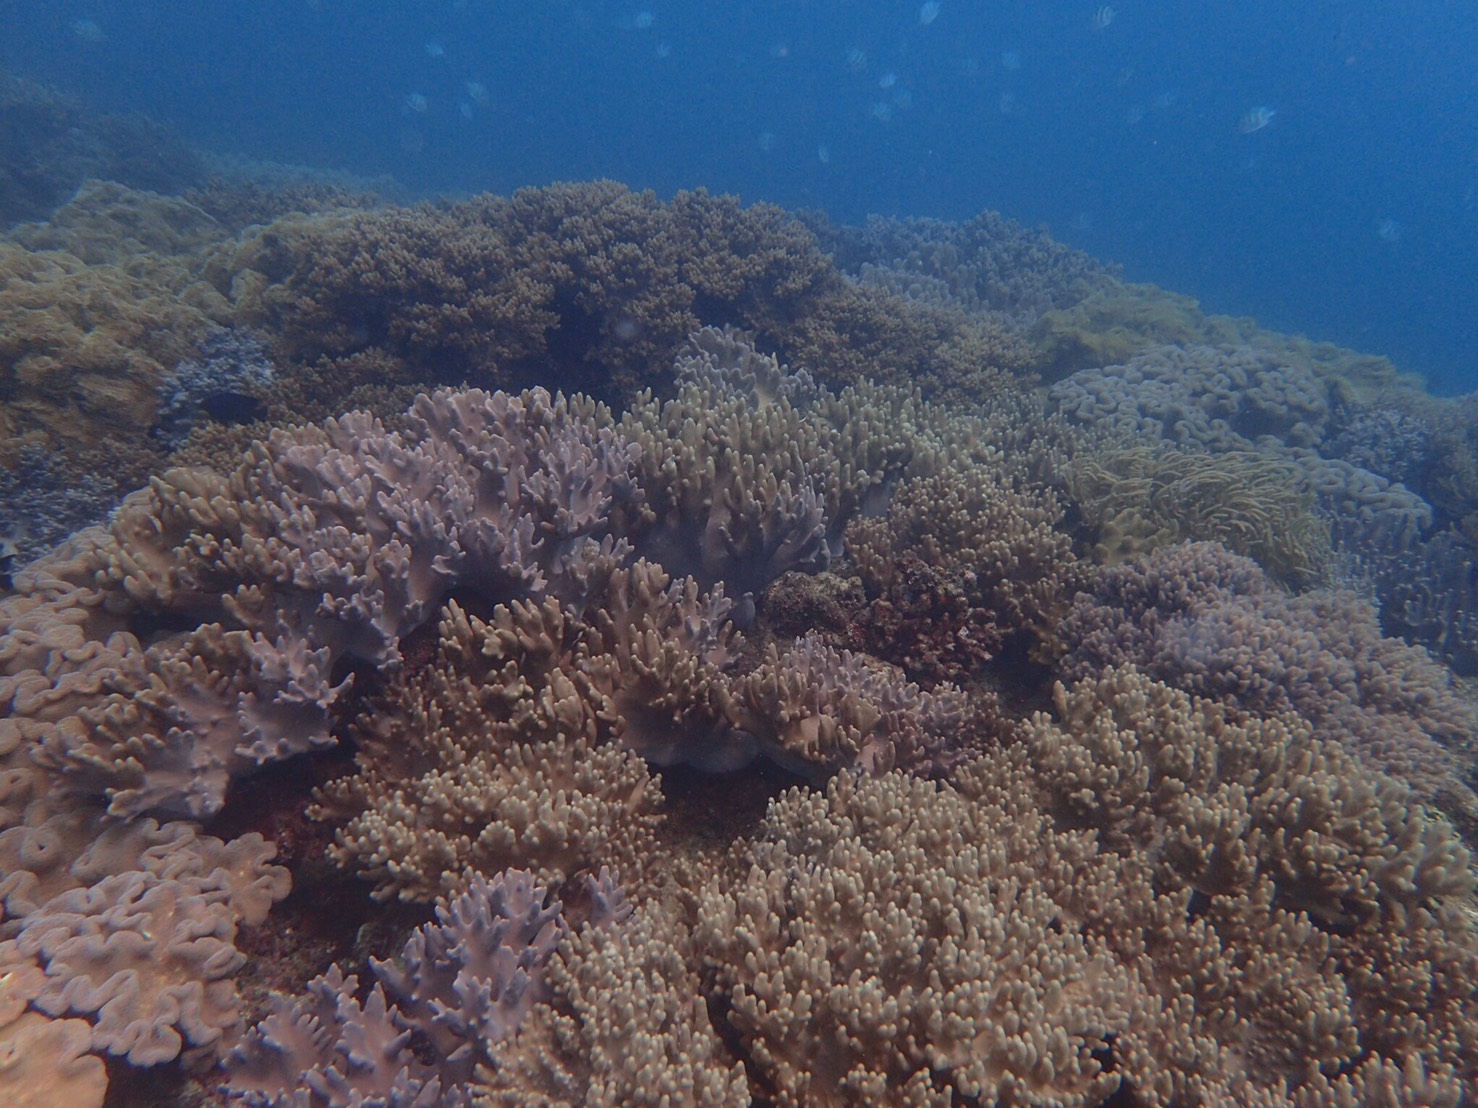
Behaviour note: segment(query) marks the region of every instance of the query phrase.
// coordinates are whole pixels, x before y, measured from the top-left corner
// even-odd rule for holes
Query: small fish
[[[919,21],[921,25],[926,26],[931,25],[937,18],[940,13],[941,5],[937,0],[929,0],[923,3],[919,11]]]
[[[481,82],[470,80],[463,85],[468,97],[474,103],[481,105],[486,104],[489,99],[488,89]]]
[[[1402,232],[1401,224],[1394,219],[1387,217],[1379,220],[1376,225],[1376,235],[1382,241],[1388,243],[1395,243],[1400,240]]]
[[[69,28],[76,39],[82,42],[94,44],[102,42],[105,37],[102,27],[96,21],[89,19],[76,19],[69,24]]]
[[[881,122],[889,122],[893,116],[893,106],[885,101],[876,101],[871,106],[871,113],[874,118]]]
[[[1101,31],[1107,28],[1114,20],[1118,13],[1110,4],[1103,4],[1096,9],[1092,17],[1092,27],[1096,30]]]
[[[643,10],[636,13],[633,20],[633,26],[637,29],[648,29],[652,27],[655,21],[655,15],[649,10]]]
[[[665,59],[670,57],[672,53],[672,46],[668,43],[664,41],[658,43],[655,49],[655,56],[659,59]]]
[[[773,42],[769,49],[769,57],[776,59],[787,59],[790,55],[790,48],[789,43],[783,40]]]
[[[424,47],[427,56],[433,58],[440,58],[445,56],[445,50],[439,42],[433,41],[427,41]]]
[[[773,149],[776,141],[776,136],[774,132],[770,131],[765,131],[760,133],[757,139],[757,144],[762,151],[768,152]]]
[[[474,114],[473,107],[470,102],[464,100],[459,102],[459,112],[464,119],[471,120]]]
[[[1268,126],[1276,114],[1275,110],[1264,105],[1259,105],[1250,109],[1241,116],[1238,125],[1239,131],[1243,134],[1250,134],[1260,131]]]
[[[862,71],[866,67],[868,58],[866,52],[859,48],[852,48],[847,55],[847,64],[849,69],[854,73]]]
[[[1022,60],[1019,52],[1013,49],[1009,49],[1002,52],[1001,57],[1001,63],[1003,68],[1008,71],[1019,71],[1022,66]]]
[[[19,551],[14,542],[9,539],[0,538],[0,592],[10,591],[13,587],[13,572],[17,567],[19,559]]]
[[[201,401],[201,409],[212,419],[222,423],[235,424],[251,422],[263,419],[267,413],[267,405],[263,399],[231,390],[212,392]]]
[[[829,146],[823,144],[818,146],[816,153],[819,162],[824,165],[829,164],[831,159],[831,152]]]
[[[886,90],[892,88],[897,82],[897,77],[896,73],[890,71],[882,75],[878,82],[878,88]]]
[[[410,93],[404,99],[403,103],[406,110],[416,114],[423,114],[427,112],[429,105],[428,98],[421,93]]]

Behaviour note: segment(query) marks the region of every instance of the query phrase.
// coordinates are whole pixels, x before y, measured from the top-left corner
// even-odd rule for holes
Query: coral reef
[[[1460,767],[1471,758],[1478,731],[1478,711],[1455,690],[1450,675],[1419,648],[1382,635],[1375,609],[1351,592],[1330,589],[1292,597],[1268,580],[1257,563],[1209,543],[1189,543],[1152,552],[1133,562],[1101,570],[1061,624],[1060,633],[1067,650],[1061,669],[1070,679],[1090,676],[1109,666],[1132,664],[1171,684],[1261,716],[1295,711],[1313,726],[1315,734],[1342,743],[1369,765],[1406,780],[1425,798],[1438,798],[1470,821],[1478,805]]]
[[[871,215],[860,228],[847,228],[825,225],[817,228],[823,242],[847,271],[858,273],[861,280],[934,305],[957,307],[973,315],[993,311],[1026,322],[1051,309],[1066,309],[1080,301],[1115,272],[1082,253],[1057,242],[1043,231],[1032,231],[989,210],[959,224],[930,219],[890,219]]]
[[[1314,488],[1302,470],[1275,457],[1249,451],[1207,452],[1139,447],[1102,453],[1086,452],[1067,469],[1067,486],[1084,519],[1099,530],[1094,553],[1101,564],[1117,564],[1153,547],[1189,540],[1213,541],[1252,558],[1279,577],[1296,584],[1318,580],[1333,556],[1328,520],[1316,514]]]
[[[379,203],[365,186],[294,175],[272,186],[224,176],[176,198],[99,181],[0,243],[0,511],[15,543],[0,604],[0,1093],[35,1103],[193,1105],[673,1104],[1454,1105],[1478,1098],[1478,873],[1459,836],[1478,841],[1471,768],[1478,710],[1446,669],[1395,631],[1476,659],[1468,406],[1430,403],[1387,363],[1211,316],[988,213],[964,225],[880,221],[850,232],[699,191],[664,200],[605,181],[407,207]],[[1343,571],[1379,598],[1317,587]]]
[[[204,168],[200,155],[164,126],[138,116],[100,115],[79,102],[26,79],[0,71],[0,229],[24,220],[45,219],[91,177],[142,189],[173,193],[203,180]]]

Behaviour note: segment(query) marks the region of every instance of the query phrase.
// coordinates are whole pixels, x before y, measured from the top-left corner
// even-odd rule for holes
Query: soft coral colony
[[[197,315],[181,327],[251,327],[265,422],[243,433],[171,423],[164,468],[111,516],[18,571],[1,607],[0,1088],[17,1103],[97,1104],[113,1088],[250,1105],[615,1104],[1455,1105],[1478,1095],[1478,959],[1473,866],[1460,834],[1478,811],[1467,783],[1475,713],[1424,648],[1386,635],[1370,598],[1330,587],[1342,554],[1362,553],[1375,578],[1441,511],[1349,447],[1364,417],[1406,394],[1360,360],[1239,333],[988,216],[961,227],[879,224],[850,237],[698,192],[666,204],[602,183],[413,209],[263,195],[217,183],[183,202],[95,189],[87,212],[7,243],[13,284],[53,253],[105,284],[115,262],[78,260],[66,226],[118,226],[106,213],[188,207],[204,233],[147,274]],[[1112,330],[1125,364],[1062,365]],[[45,432],[40,402],[17,407],[15,436]],[[331,411],[349,396],[360,409],[304,425],[292,411]],[[1215,511],[1174,506],[1234,486]],[[1115,327],[1071,321],[1119,303]],[[86,344],[65,328],[33,345]]]

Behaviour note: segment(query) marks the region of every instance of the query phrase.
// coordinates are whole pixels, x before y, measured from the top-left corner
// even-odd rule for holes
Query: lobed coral
[[[1255,347],[1158,345],[1120,365],[1083,370],[1053,386],[1052,397],[1062,410],[1080,423],[1144,438],[1219,451],[1251,449],[1268,440],[1289,446],[1313,446],[1322,440],[1331,411],[1327,387],[1310,371]]]
[[[1070,308],[1115,272],[1080,252],[1055,241],[1046,232],[1029,230],[995,212],[986,211],[967,221],[955,224],[933,219],[890,219],[872,215],[858,228],[823,227],[819,232],[842,264],[866,283],[875,283],[929,303],[957,306],[969,313],[997,312],[1030,322],[1043,311]]]

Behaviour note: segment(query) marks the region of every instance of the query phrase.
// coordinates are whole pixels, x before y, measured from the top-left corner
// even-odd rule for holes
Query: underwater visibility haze
[[[549,181],[609,177],[660,193],[700,186],[858,222],[868,214],[965,219],[988,207],[1125,266],[1127,273],[1198,297],[1207,308],[1387,356],[1446,392],[1469,392],[1475,371],[1467,338],[1478,328],[1478,109],[1472,82],[1478,23],[1463,5],[1336,0],[1294,4],[1263,0],[1200,7],[1070,0],[932,4],[773,0],[738,3],[622,3],[603,0],[191,3],[9,2],[3,8],[0,64],[106,106],[166,121],[209,149],[372,175],[387,174],[415,189],[501,192]]]
[[[1474,360],[1478,22],[1457,5],[1245,0],[1238,4],[874,2],[634,3],[539,0],[0,3],[0,1103],[115,1108],[617,1105],[1454,1108],[1478,1100],[1478,371]]]

